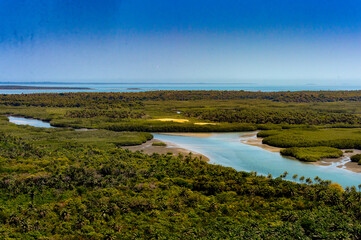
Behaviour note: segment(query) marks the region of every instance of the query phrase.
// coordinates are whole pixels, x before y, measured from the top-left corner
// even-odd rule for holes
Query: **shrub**
[[[163,142],[156,142],[152,143],[152,146],[167,146],[167,144]]]
[[[361,158],[361,154],[357,154],[352,156],[351,157],[351,161],[354,162],[360,162]]]

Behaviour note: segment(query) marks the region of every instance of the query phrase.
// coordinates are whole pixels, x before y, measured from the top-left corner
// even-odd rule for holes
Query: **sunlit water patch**
[[[29,125],[35,127],[52,128],[54,127],[52,126],[51,126],[49,122],[45,122],[40,120],[27,118],[19,117],[9,116],[9,122],[19,125]]]

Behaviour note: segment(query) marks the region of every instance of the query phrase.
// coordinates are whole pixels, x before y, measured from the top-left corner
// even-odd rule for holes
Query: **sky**
[[[224,82],[270,84],[314,84],[361,85],[361,1],[355,0],[177,0],[0,0],[0,81],[56,81],[147,82]]]

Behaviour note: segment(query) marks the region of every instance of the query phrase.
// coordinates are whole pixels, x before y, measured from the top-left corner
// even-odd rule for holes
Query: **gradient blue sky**
[[[261,84],[325,84],[350,85],[361,84],[361,2],[357,0],[237,0],[230,1],[222,0],[72,0],[0,0],[0,81],[132,81],[190,82],[194,81],[231,82],[251,82]]]

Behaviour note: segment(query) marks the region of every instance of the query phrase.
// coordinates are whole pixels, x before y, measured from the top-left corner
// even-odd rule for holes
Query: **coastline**
[[[154,146],[151,144],[156,143],[160,143],[164,142],[156,139],[152,139],[140,145],[134,146],[125,146],[121,148],[126,149],[128,149],[132,151],[142,151],[143,153],[150,154],[156,153],[161,154],[166,154],[170,152],[172,152],[174,156],[177,156],[178,154],[187,155],[191,153],[193,157],[197,157],[205,161],[210,161],[209,158],[199,153],[182,148],[172,143],[166,142],[167,146]]]
[[[0,85],[0,90],[93,90],[92,88],[84,87],[51,87],[35,86],[31,86],[13,85]]]
[[[280,152],[282,148],[270,146],[271,145],[263,144],[262,141],[263,138],[261,138],[257,137],[257,132],[253,133],[246,134],[241,136],[241,142],[248,145],[260,147],[268,151],[273,152]]]
[[[356,173],[361,173],[361,165],[359,165],[355,162],[351,162],[350,157],[353,155],[357,154],[361,154],[361,150],[353,149],[342,149],[343,153],[343,156],[339,158],[323,158],[319,161],[315,162],[308,162],[311,164],[319,166],[334,166],[336,167],[345,169]],[[268,151],[273,152],[280,152],[282,148],[275,147],[265,144],[262,143],[262,138],[257,137],[257,133],[249,133],[251,134],[246,134],[241,137],[246,139],[244,139],[239,140],[243,143],[254,146],[260,147]],[[352,152],[345,152],[348,150],[352,150]]]
[[[353,172],[360,173],[361,173],[361,166],[360,164],[359,166],[357,162],[351,162],[350,157],[353,155],[357,154],[361,154],[361,150],[355,149],[342,149],[343,153],[343,156],[339,158],[324,158],[317,162],[312,163],[312,164],[322,166],[331,166],[333,165],[339,168],[342,168]],[[352,152],[345,152],[349,150],[352,150]]]

